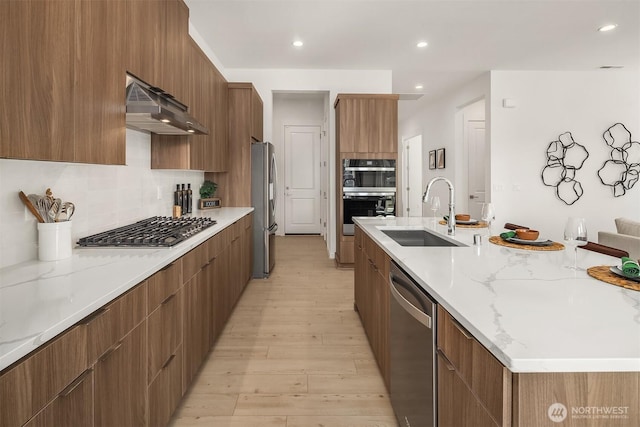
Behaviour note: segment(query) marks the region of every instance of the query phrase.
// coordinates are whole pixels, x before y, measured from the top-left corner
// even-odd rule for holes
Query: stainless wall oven
[[[374,193],[355,195],[343,195],[343,235],[354,235],[354,228],[353,217],[364,216],[381,216],[394,215],[395,211],[395,193]]]
[[[343,196],[343,235],[354,235],[353,217],[360,216],[382,216],[395,215],[396,183],[396,160],[392,159],[343,159],[342,168]]]
[[[396,184],[396,160],[392,159],[343,159],[343,193],[353,192],[374,191],[388,192],[393,191],[395,194]]]

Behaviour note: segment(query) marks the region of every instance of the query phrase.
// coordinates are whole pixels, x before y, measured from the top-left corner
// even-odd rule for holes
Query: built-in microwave
[[[374,191],[383,192],[391,192],[395,193],[396,187],[396,160],[392,159],[343,159],[342,171],[343,189],[344,194],[359,192],[370,192]]]
[[[395,214],[395,192],[393,193],[373,193],[366,195],[351,195],[347,194],[343,195],[343,235],[354,235],[354,228],[353,217],[366,216],[389,216]]]

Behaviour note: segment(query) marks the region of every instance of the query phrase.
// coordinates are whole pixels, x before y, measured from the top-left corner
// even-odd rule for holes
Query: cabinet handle
[[[453,324],[467,340],[472,340],[473,338],[473,336],[469,334],[469,332],[461,325],[460,325],[458,321],[451,317],[452,318],[450,318]]]
[[[98,310],[86,318],[84,322],[83,323],[84,325],[88,325],[99,317],[110,311],[111,307],[102,307],[102,308]]]
[[[445,363],[445,367],[450,371],[455,371],[455,369],[453,365],[444,353],[439,349],[438,348],[438,353],[443,359]]]
[[[164,364],[161,369],[163,370],[164,369],[172,362],[175,357],[175,354],[172,354]]]
[[[163,305],[167,303],[177,295],[174,293],[169,296],[164,300],[159,304],[162,305]]]
[[[167,265],[158,271],[165,271],[167,270],[175,265],[175,261]]]
[[[60,393],[59,396],[62,397],[66,397],[74,391],[87,377],[93,370],[93,368],[90,368],[83,373]]]
[[[122,341],[117,344],[117,345],[113,347],[104,354],[99,360],[101,362],[105,361],[107,359],[122,346]]]

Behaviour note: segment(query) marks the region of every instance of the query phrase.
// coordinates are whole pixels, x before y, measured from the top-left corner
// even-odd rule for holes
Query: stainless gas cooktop
[[[132,224],[89,236],[81,238],[77,242],[80,247],[171,247],[185,240],[203,230],[216,224],[216,221],[209,218],[201,218],[185,217],[181,218],[163,217],[152,217]]]

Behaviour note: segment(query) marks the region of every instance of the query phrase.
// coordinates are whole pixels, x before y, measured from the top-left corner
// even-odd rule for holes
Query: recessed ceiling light
[[[429,44],[425,41],[421,41],[417,43],[417,47],[419,48],[423,48],[427,46]]]
[[[292,45],[295,47],[301,47],[303,46],[303,42],[299,40],[297,40],[292,43]]]
[[[415,89],[423,89],[423,85],[421,84],[419,84],[415,86]]]
[[[598,31],[603,32],[611,31],[617,27],[617,24],[607,24],[609,25],[605,25],[599,28],[598,27]]]

